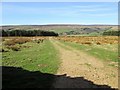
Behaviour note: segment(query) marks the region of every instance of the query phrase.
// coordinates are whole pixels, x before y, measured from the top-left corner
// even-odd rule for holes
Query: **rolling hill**
[[[69,24],[55,24],[53,25],[15,25],[1,26],[0,27],[1,30],[41,30],[45,31],[43,30],[52,31],[58,33],[60,35],[77,35],[92,34],[90,35],[94,34],[92,35],[97,34],[99,34],[103,32],[113,30],[111,31],[116,31],[118,30],[118,26],[116,25],[83,25]]]

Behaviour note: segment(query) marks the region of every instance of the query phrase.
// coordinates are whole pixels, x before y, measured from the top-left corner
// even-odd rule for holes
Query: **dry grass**
[[[22,44],[28,42],[30,42],[32,40],[28,38],[11,38],[13,39],[9,39],[5,41],[5,45],[11,46],[17,44]]]
[[[10,49],[14,51],[20,51],[20,47],[14,45],[12,46],[7,46],[8,49]]]
[[[95,44],[99,45],[108,44],[117,44],[118,42],[118,37],[116,36],[97,36],[99,37],[95,36],[76,36],[72,37],[58,37],[55,39],[66,41],[74,42],[82,44],[89,44],[87,45]]]

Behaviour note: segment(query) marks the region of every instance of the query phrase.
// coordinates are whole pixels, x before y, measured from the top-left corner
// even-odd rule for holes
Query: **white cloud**
[[[78,8],[97,8],[102,6],[104,5],[76,5],[71,7]]]
[[[88,14],[89,16],[93,16],[96,17],[94,16],[101,17],[112,16],[117,17],[119,15],[116,13],[107,13],[105,14]]]
[[[108,7],[103,5],[90,5],[86,6],[88,5],[78,6],[79,5],[74,6],[70,5],[72,6],[56,7],[39,7],[35,6],[37,7],[28,6],[30,7],[26,6],[18,6],[14,4],[13,5],[11,4],[6,4],[3,10],[6,10],[3,12],[7,15],[6,16],[9,14],[16,14],[16,17],[18,13],[19,14],[24,16],[22,17],[26,16],[24,17],[28,16],[28,18],[32,16],[33,14],[33,17],[37,20],[36,18],[38,17],[40,19],[44,19],[40,21],[44,21],[45,18],[48,18],[48,22],[50,20],[49,16],[52,16],[54,22],[55,21],[57,22],[57,20],[55,20],[54,20],[54,17],[59,19],[58,20],[60,21],[64,18],[66,20],[63,20],[63,21],[67,20],[69,21],[72,20],[74,21],[75,20],[77,21],[86,19],[87,21],[92,18],[97,17],[99,20],[99,17],[104,17],[105,20],[105,17],[109,17],[107,18],[113,17],[117,17],[116,7],[110,7],[108,4]],[[75,23],[65,22],[67,23],[66,24],[74,24]],[[83,22],[82,22],[81,23],[82,24],[87,24]],[[75,24],[80,24],[80,23],[76,23]],[[18,16],[19,18],[20,16],[18,14]],[[44,17],[44,15],[45,15],[47,16]],[[36,24],[38,23],[33,23]],[[61,23],[58,23],[58,25],[59,24]],[[61,18],[62,18],[61,20],[60,19]],[[35,22],[37,22],[36,20]],[[97,23],[96,21],[95,23]],[[62,23],[64,24],[66,23]]]
[[[112,10],[114,9],[106,8],[95,8],[91,9],[81,9],[80,11],[86,12],[90,12],[101,11],[105,11]]]
[[[116,10],[118,6],[114,7],[109,7],[105,5],[86,5],[82,6],[78,5],[80,6],[76,5],[78,6],[72,6],[73,8],[78,9],[81,11],[85,11],[83,12],[87,11],[91,12],[92,11],[105,11]]]

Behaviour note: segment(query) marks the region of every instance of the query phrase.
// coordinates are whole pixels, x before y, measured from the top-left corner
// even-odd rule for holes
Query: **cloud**
[[[89,16],[100,17],[112,16],[117,17],[118,14],[116,13],[108,13],[104,14],[88,14]]]
[[[14,4],[8,4],[10,3],[4,5],[4,7],[3,12],[8,13],[5,11],[9,11],[9,13],[13,13],[24,14],[35,14],[35,15],[37,14],[42,15],[44,14],[49,15],[64,16],[69,16],[73,17],[74,16],[78,16],[89,13],[90,11],[91,13],[94,12],[94,13],[97,12],[98,14],[102,11],[103,13],[103,11],[107,12],[107,11],[111,12],[110,11],[114,10],[114,8],[104,7],[104,5],[81,5],[83,6],[76,5],[72,6],[58,7],[32,7],[22,6],[18,6]]]
[[[71,7],[75,8],[97,8],[102,6],[104,5],[75,5]]]
[[[85,12],[89,12],[102,11],[109,11],[114,9],[106,8],[94,8],[92,9],[81,9],[80,11]]]
[[[114,5],[105,4],[101,5],[103,4],[98,5],[94,4],[93,5],[89,4],[81,4],[81,6],[77,4],[67,4],[69,5],[62,4],[57,7],[52,6],[47,4],[43,5],[36,5],[30,6],[28,2],[27,5],[8,3],[9,4],[4,4],[3,10],[6,20],[10,21],[11,19],[11,22],[13,17],[13,22],[16,18],[16,21],[21,21],[22,19],[20,18],[25,18],[25,19],[28,23],[30,20],[31,24],[33,22],[35,22],[35,24],[42,22],[41,23],[47,22],[48,23],[54,21],[56,23],[60,21],[63,23],[66,21],[68,21],[68,22],[65,23],[70,23],[69,21],[71,21],[73,23],[81,22],[82,24],[81,20],[86,21],[87,23],[89,20],[91,24],[94,18],[98,22],[103,20],[104,22],[106,19],[106,18],[111,20],[111,16],[113,20],[115,16],[116,18],[117,16],[117,6],[115,7],[113,7]],[[102,20],[99,19],[102,18]],[[96,21],[95,23],[97,23]]]
[[[80,6],[76,5],[78,6],[73,6],[73,8],[78,9],[80,11],[87,12],[100,11],[110,11],[117,10],[117,5],[116,7],[112,7],[105,5],[86,5],[82,6],[78,5]],[[109,5],[109,4],[108,3],[108,5]]]

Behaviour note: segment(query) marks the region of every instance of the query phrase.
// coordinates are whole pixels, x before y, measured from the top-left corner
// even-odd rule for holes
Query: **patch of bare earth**
[[[107,85],[113,88],[118,88],[118,69],[119,68],[108,65],[108,63],[102,61],[85,53],[81,51],[76,50],[71,47],[63,45],[63,44],[58,41],[54,40],[51,38],[50,40],[53,44],[59,51],[60,52],[61,64],[58,70],[57,75],[61,75],[66,74],[66,77],[71,77],[71,79],[67,79],[63,78],[64,77],[58,78],[56,78],[54,84],[52,85],[56,88],[92,88],[98,88],[94,85]],[[84,79],[77,81],[79,80],[70,80],[76,77],[83,77],[86,80],[83,80]],[[89,83],[86,81],[84,81],[87,80],[93,82],[93,84]],[[70,49],[63,48],[66,47]]]

